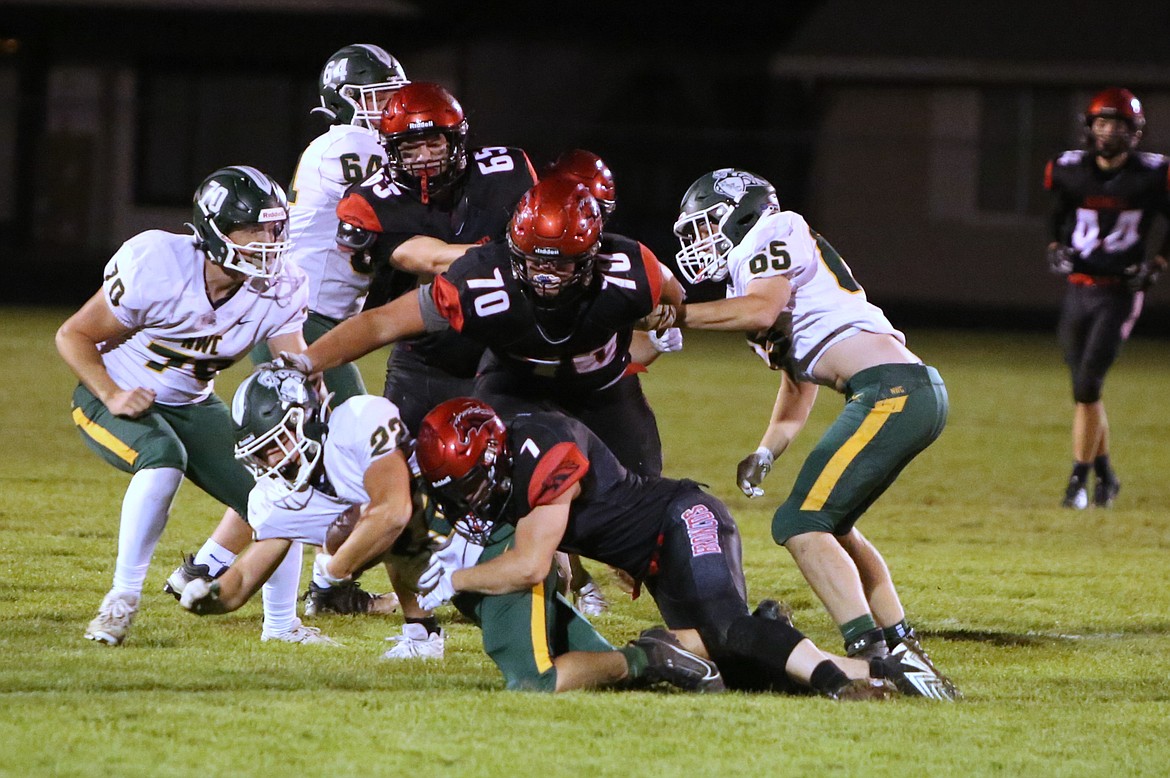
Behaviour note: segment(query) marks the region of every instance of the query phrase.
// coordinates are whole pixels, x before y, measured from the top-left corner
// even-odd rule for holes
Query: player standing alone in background
[[[1099,507],[1111,507],[1121,485],[1111,466],[1109,426],[1101,396],[1105,376],[1140,315],[1145,292],[1165,267],[1170,230],[1155,255],[1149,258],[1146,243],[1155,214],[1170,216],[1168,160],[1164,155],[1135,151],[1146,121],[1140,101],[1128,89],[1109,88],[1095,95],[1084,115],[1086,149],[1065,151],[1047,164],[1044,185],[1052,194],[1048,259],[1051,271],[1068,277],[1058,334],[1065,359],[1071,371],[1075,406],[1072,432],[1074,463],[1063,501],[1064,508],[1083,509],[1088,506],[1088,475],[1091,466],[1096,477],[1092,502]]]

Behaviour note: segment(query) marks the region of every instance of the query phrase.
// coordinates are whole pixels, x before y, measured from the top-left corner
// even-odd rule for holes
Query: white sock
[[[262,587],[263,609],[264,613],[263,626],[264,633],[272,635],[287,632],[297,625],[296,609],[303,554],[302,544],[294,542],[283,560]]]
[[[142,591],[153,552],[166,525],[171,505],[184,477],[183,472],[176,468],[152,468],[138,471],[133,476],[123,498],[119,534],[119,545],[112,590],[139,595]]]
[[[209,566],[209,574],[213,577],[219,576],[222,571],[227,569],[235,560],[237,555],[224,547],[214,540],[209,538],[197,552],[194,560],[197,565],[201,564]]]

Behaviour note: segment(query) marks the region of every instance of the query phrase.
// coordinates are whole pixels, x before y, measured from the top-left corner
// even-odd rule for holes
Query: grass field
[[[0,309],[0,426],[6,434],[0,468],[0,775],[553,775],[575,776],[916,775],[1165,775],[1170,773],[1170,524],[1169,433],[1162,395],[1170,381],[1167,343],[1137,340],[1129,345],[1107,386],[1115,462],[1124,485],[1116,509],[1075,513],[1057,508],[1069,462],[1070,399],[1053,336],[910,331],[910,345],[945,376],[952,400],[949,428],[863,520],[860,527],[884,551],[909,612],[937,663],[963,688],[967,699],[953,706],[903,698],[883,704],[839,705],[822,699],[734,694],[705,698],[669,693],[581,692],[556,697],[506,692],[472,625],[451,623],[445,662],[392,664],[379,661],[384,637],[399,632],[399,618],[322,617],[316,623],[345,646],[335,649],[260,643],[258,601],[229,616],[198,620],[161,593],[161,583],[183,553],[199,547],[223,510],[190,484],[182,489],[155,558],[141,610],[126,646],[111,650],[81,638],[111,580],[116,546],[118,505],[127,480],[81,445],[67,415],[73,380],[53,349],[52,334],[68,310]],[[808,448],[839,407],[839,397],[823,391],[806,434],[776,465],[762,500],[748,502],[732,485],[735,463],[755,447],[771,406],[776,381],[736,338],[688,334],[684,352],[661,359],[644,380],[664,436],[667,474],[703,480],[728,503],[741,525],[750,597],[778,596],[795,605],[797,624],[823,646],[837,650],[840,638],[784,551],[769,539],[770,518]],[[656,619],[648,597],[631,603],[601,574],[615,607],[596,622],[611,641],[622,642]],[[382,387],[380,355],[361,363],[371,390]],[[227,398],[246,370],[238,366],[222,376],[217,389]],[[380,570],[366,588],[386,586]]]

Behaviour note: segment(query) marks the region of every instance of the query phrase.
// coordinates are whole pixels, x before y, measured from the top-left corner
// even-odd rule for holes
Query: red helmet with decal
[[[461,534],[481,542],[491,530],[491,523],[497,518],[511,489],[511,461],[504,424],[492,408],[480,400],[463,397],[449,400],[435,407],[422,420],[416,442],[416,456],[427,491],[443,513]]]
[[[564,177],[585,185],[601,206],[603,213],[603,219],[609,219],[616,207],[616,188],[613,175],[607,164],[597,155],[587,150],[576,149],[564,153],[547,169],[545,177]]]
[[[1126,89],[1117,87],[1111,87],[1100,92],[1092,98],[1083,116],[1087,143],[1104,156],[1109,157],[1135,148],[1140,140],[1145,124],[1145,117],[1141,102],[1133,93]],[[1094,133],[1093,128],[1094,121],[1099,118],[1121,120],[1128,128],[1128,132],[1111,141]]]
[[[397,181],[419,192],[424,201],[456,180],[466,168],[466,139],[468,127],[461,104],[439,84],[428,82],[414,82],[399,89],[389,101],[382,113],[379,130],[389,158],[388,164],[394,173]],[[409,144],[404,154],[403,143]]]
[[[600,207],[585,185],[563,177],[551,177],[540,181],[527,192],[517,205],[507,231],[507,241],[512,253],[513,272],[538,307],[556,307],[575,299],[588,289],[593,279],[594,260],[600,246],[603,225]]]

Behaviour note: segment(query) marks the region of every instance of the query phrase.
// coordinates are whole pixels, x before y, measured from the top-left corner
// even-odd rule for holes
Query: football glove
[[[740,488],[747,497],[754,498],[762,496],[765,492],[759,485],[770,471],[775,458],[768,448],[761,446],[758,450],[742,460],[737,467],[737,482]]]
[[[431,612],[440,606],[449,602],[455,593],[452,577],[455,570],[445,565],[444,560],[437,555],[433,555],[430,563],[420,576],[418,587],[420,593],[417,598],[419,607]]]
[[[681,351],[683,344],[683,336],[680,328],[672,327],[663,331],[651,330],[648,333],[649,340],[653,348],[659,353],[669,353]]]
[[[210,581],[204,578],[197,578],[186,584],[178,603],[184,608],[198,615],[205,615],[224,612],[219,598],[220,586],[220,581]]]
[[[1067,276],[1073,271],[1073,261],[1078,253],[1072,247],[1060,244],[1050,244],[1047,250],[1047,259],[1050,272],[1058,275]]]
[[[674,325],[679,311],[677,307],[666,303],[662,303],[657,306],[646,316],[635,323],[634,328],[639,330],[656,331],[668,329]]]
[[[1140,265],[1138,272],[1133,275],[1126,278],[1126,284],[1131,291],[1139,291],[1143,292],[1149,290],[1157,281],[1163,268],[1158,264],[1154,262],[1145,262]]]
[[[314,576],[323,580],[331,587],[342,585],[351,581],[353,577],[349,576],[338,578],[329,573],[328,565],[333,555],[323,553],[319,553],[315,556],[313,570]]]
[[[314,371],[311,360],[304,353],[282,351],[276,359],[272,363],[275,367],[295,370],[307,376],[312,375]]]

